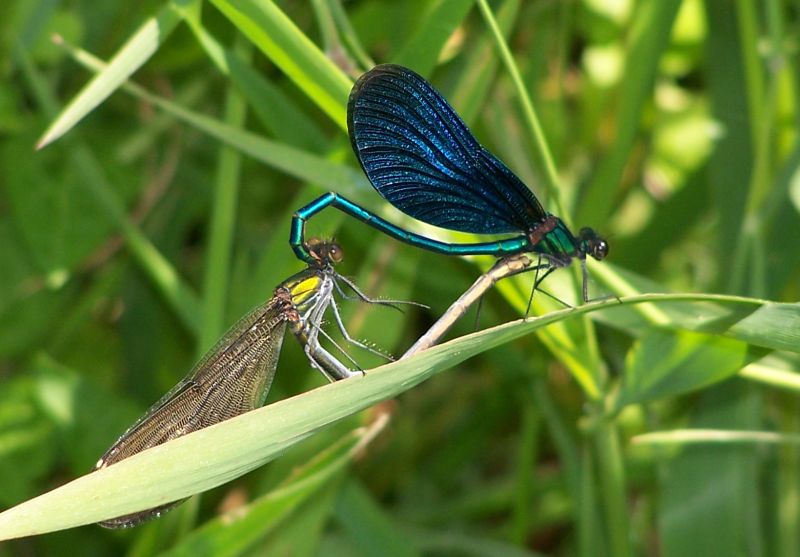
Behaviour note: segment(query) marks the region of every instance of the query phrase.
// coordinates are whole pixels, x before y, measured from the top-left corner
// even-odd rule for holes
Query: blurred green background
[[[343,113],[351,80],[375,63],[400,62],[423,74],[448,98],[479,138],[575,228],[590,225],[610,238],[609,261],[593,266],[592,292],[675,291],[726,293],[793,303],[800,292],[800,186],[797,97],[800,6],[790,1],[556,0],[355,0],[96,3],[10,0],[0,23],[0,476],[0,506],[9,507],[86,473],[121,432],[179,379],[226,328],[300,266],[287,246],[292,211],[331,188],[376,211],[388,211],[359,171],[346,136]],[[783,323],[796,348],[771,352],[740,341],[639,325],[595,313],[592,319],[506,344],[412,390],[395,401],[391,423],[329,481],[247,525],[208,520],[259,498],[286,484],[371,415],[354,416],[301,444],[281,458],[134,531],[112,532],[91,526],[0,544],[0,555],[239,555],[800,555],[799,408],[797,318]],[[489,263],[420,253],[330,211],[309,223],[309,233],[337,237],[347,256],[339,269],[372,295],[415,300],[432,307],[403,313],[344,302],[350,333],[400,355]],[[269,402],[324,384],[287,338]],[[479,321],[482,327],[518,318],[524,312],[530,283],[522,278],[486,295]],[[489,26],[492,11],[542,125],[546,148],[537,140]],[[744,432],[739,441],[677,437],[660,444],[634,443],[636,435],[692,428]],[[140,87],[119,87],[111,79],[80,94],[93,75],[89,54],[111,60]],[[548,279],[548,289],[569,295],[573,276],[563,270]],[[365,370],[381,362],[355,348],[351,354]],[[61,113],[50,146],[33,149]],[[474,313],[457,326],[454,336],[474,330]],[[448,239],[393,212],[386,217]],[[747,436],[749,431],[777,433],[769,444]],[[631,291],[617,291],[619,275],[629,281]],[[534,314],[556,306],[539,299]]]

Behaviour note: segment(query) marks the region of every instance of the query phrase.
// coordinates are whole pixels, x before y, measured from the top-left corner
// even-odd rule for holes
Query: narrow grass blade
[[[346,130],[346,117],[345,108],[352,82],[283,12],[275,3],[269,0],[242,0],[234,2],[226,0],[212,0],[214,5],[269,58],[321,109],[343,130]]]
[[[69,103],[45,132],[37,144],[37,148],[42,148],[60,137],[73,127],[115,91],[156,52],[158,48],[174,29],[181,18],[167,5],[159,11],[158,15],[145,21],[110,61],[107,67],[93,78]]]
[[[267,139],[253,133],[224,123],[216,119],[194,112],[168,100],[150,93],[143,88],[133,83],[123,85],[124,90],[155,105],[213,137],[264,163],[307,182],[348,194],[367,187],[366,178],[358,171],[344,164],[332,162],[310,152],[279,142]],[[73,55],[83,64],[97,72],[104,67],[103,62],[87,52],[77,49],[71,49]]]
[[[473,0],[445,0],[432,3],[414,33],[408,40],[394,59],[395,63],[411,67],[421,75],[428,76],[433,71],[440,53],[446,42],[452,34],[463,22],[473,4]]]

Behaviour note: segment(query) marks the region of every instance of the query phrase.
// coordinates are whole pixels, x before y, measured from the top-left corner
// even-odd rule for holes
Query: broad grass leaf
[[[636,342],[627,359],[625,377],[617,404],[618,409],[633,403],[641,403],[698,389],[730,377],[747,363],[747,344],[738,340],[687,331],[676,332],[655,330],[646,334]]]
[[[279,487],[260,497],[245,507],[214,519],[194,531],[177,545],[164,553],[162,557],[213,555],[218,557],[239,555],[274,531],[300,506],[312,499],[316,502],[322,491],[336,479],[350,461],[351,452],[361,439],[360,431],[354,431],[299,469]]]

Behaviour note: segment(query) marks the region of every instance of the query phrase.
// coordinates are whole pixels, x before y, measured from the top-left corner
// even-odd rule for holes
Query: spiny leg
[[[406,300],[384,299],[371,298],[362,291],[349,279],[341,275],[337,275],[337,279],[340,280],[350,288],[356,296],[355,297],[366,303],[381,305],[394,308],[402,313],[403,310],[397,305],[411,305],[427,309],[429,309],[429,306],[413,301]],[[354,297],[346,294],[337,282],[334,283],[337,290],[344,299],[354,299]]]
[[[508,276],[534,271],[534,282],[528,302],[525,314],[526,319],[529,314],[532,307],[532,302],[536,291],[538,291],[566,307],[571,308],[572,306],[544,289],[540,288],[540,284],[554,271],[565,266],[563,262],[556,260],[552,260],[545,258],[540,254],[536,265],[518,271]],[[545,272],[540,276],[538,272],[545,269]]]
[[[503,277],[506,278],[533,271],[535,274],[534,283],[525,313],[525,318],[529,315],[532,303],[534,293],[538,285],[547,275],[558,267],[548,261],[542,262],[543,258],[541,254],[538,254],[538,259],[536,265],[516,270]],[[475,331],[479,329],[479,319],[484,297],[481,296],[478,301],[474,326]],[[547,272],[543,275],[541,279],[537,279],[540,269],[547,269]],[[544,290],[539,290],[544,294],[562,303],[562,302]]]
[[[538,290],[542,294],[547,296],[553,300],[561,304],[567,308],[572,308],[573,306],[563,300],[539,287],[539,285],[550,273],[559,268],[560,267],[551,267],[544,275],[535,282],[532,291],[532,293]],[[531,304],[532,302],[533,293],[531,296]]]
[[[344,325],[336,302],[332,299],[330,303],[335,320],[340,331],[345,340],[350,343],[372,353],[389,361],[394,361],[393,357],[363,343],[351,337]]]
[[[335,347],[348,361],[350,363],[360,372],[363,374],[364,371],[352,356],[351,356],[323,329],[319,329],[319,333]]]
[[[331,382],[351,377],[359,373],[364,373],[348,354],[342,351],[345,356],[358,370],[357,372],[350,370],[318,344],[305,343],[304,352],[312,367],[318,370]],[[323,335],[330,340],[330,337],[323,331]],[[332,343],[341,351],[337,344],[331,340]]]
[[[479,324],[480,316],[483,304],[483,296],[481,296],[478,300],[478,304],[477,304],[475,317],[474,324],[474,331],[478,331],[479,329]]]
[[[535,273],[534,276],[534,284],[531,290],[525,314],[525,319],[529,316],[532,305],[532,303],[537,287],[540,282],[539,277],[539,272],[543,267],[541,262],[543,257],[539,254],[536,266],[533,269]],[[553,271],[554,267],[548,265],[547,271],[546,271],[541,280],[543,280]]]
[[[350,377],[357,373],[348,369],[322,347],[319,341],[320,334],[326,339],[356,368],[363,374],[363,371],[357,363],[342,347],[338,345],[322,327],[322,317],[321,313],[316,313],[302,325],[300,338],[307,358],[312,366],[332,381]]]

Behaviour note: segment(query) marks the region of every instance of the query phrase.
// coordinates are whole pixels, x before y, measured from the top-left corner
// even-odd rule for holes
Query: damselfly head
[[[608,255],[609,249],[607,241],[599,236],[593,229],[586,227],[580,229],[579,234],[579,241],[582,252],[591,256],[598,261],[603,259]]]
[[[331,266],[339,263],[343,258],[343,250],[339,244],[332,240],[325,240],[317,238],[310,238],[306,243],[306,247],[314,261],[320,266]]]

